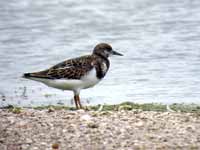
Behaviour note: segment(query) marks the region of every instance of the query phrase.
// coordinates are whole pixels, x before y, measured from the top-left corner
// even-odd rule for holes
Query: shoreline
[[[150,104],[146,105],[135,104],[128,102],[118,105],[112,105],[98,106],[91,106],[90,110],[72,110],[61,107],[54,106],[35,108],[18,108],[14,107],[5,109],[0,109],[0,150],[8,150],[12,149],[19,150],[75,150],[79,149],[84,150],[131,150],[129,149],[139,150],[158,149],[156,150],[183,149],[191,149],[196,150],[200,149],[200,115],[198,106],[192,107],[185,109],[177,105],[177,110],[171,106],[169,107],[174,111],[168,111],[165,105],[165,109],[158,104],[154,105]]]
[[[200,105],[192,103],[191,104],[181,103],[166,104],[158,103],[144,103],[142,104],[130,102],[123,102],[123,103],[112,105],[107,104],[90,106],[84,106],[84,110],[89,111],[114,111],[127,110],[131,111],[132,110],[149,111],[168,112],[181,112],[196,113],[200,113]],[[4,107],[0,107],[0,111],[2,109],[7,109],[11,111],[12,112],[21,113],[19,112],[23,109],[30,109],[41,110],[45,109],[54,110],[62,110],[60,109],[69,110],[74,110],[75,112],[76,108],[74,106],[56,105],[37,106],[29,107],[22,107],[10,105]]]

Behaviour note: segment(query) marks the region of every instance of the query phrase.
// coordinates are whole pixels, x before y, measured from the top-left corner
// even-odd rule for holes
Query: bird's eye
[[[109,49],[106,49],[106,51],[111,52],[113,50]]]

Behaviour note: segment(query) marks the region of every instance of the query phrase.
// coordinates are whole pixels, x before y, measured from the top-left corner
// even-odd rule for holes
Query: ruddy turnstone
[[[74,98],[75,104],[77,109],[82,108],[82,107],[79,96],[81,88],[82,89],[86,89],[92,87],[102,80],[106,74],[109,68],[110,64],[108,57],[112,55],[116,55],[123,56],[123,55],[113,50],[111,46],[109,44],[103,43],[99,43],[101,44],[96,45],[91,55],[82,56],[77,58],[70,59],[62,62],[46,70],[37,72],[30,73],[26,73],[22,76],[25,78],[41,82],[47,85],[48,86],[64,90],[70,90],[74,92]]]

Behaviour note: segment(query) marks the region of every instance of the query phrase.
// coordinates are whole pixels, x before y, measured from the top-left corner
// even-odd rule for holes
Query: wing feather
[[[63,78],[68,79],[79,79],[86,74],[94,67],[92,62],[93,62],[94,59],[93,58],[91,55],[86,55],[88,56],[83,56],[78,58],[70,59],[60,63],[46,70],[38,72],[32,73],[30,73],[30,77],[46,78],[51,79],[59,79]]]

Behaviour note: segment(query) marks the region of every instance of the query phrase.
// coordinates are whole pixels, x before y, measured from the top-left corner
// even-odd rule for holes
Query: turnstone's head
[[[103,43],[99,43],[101,44],[96,45],[93,51],[93,54],[99,55],[107,58],[108,57],[112,55],[116,55],[123,56],[123,55],[113,50],[111,46],[109,44]]]

